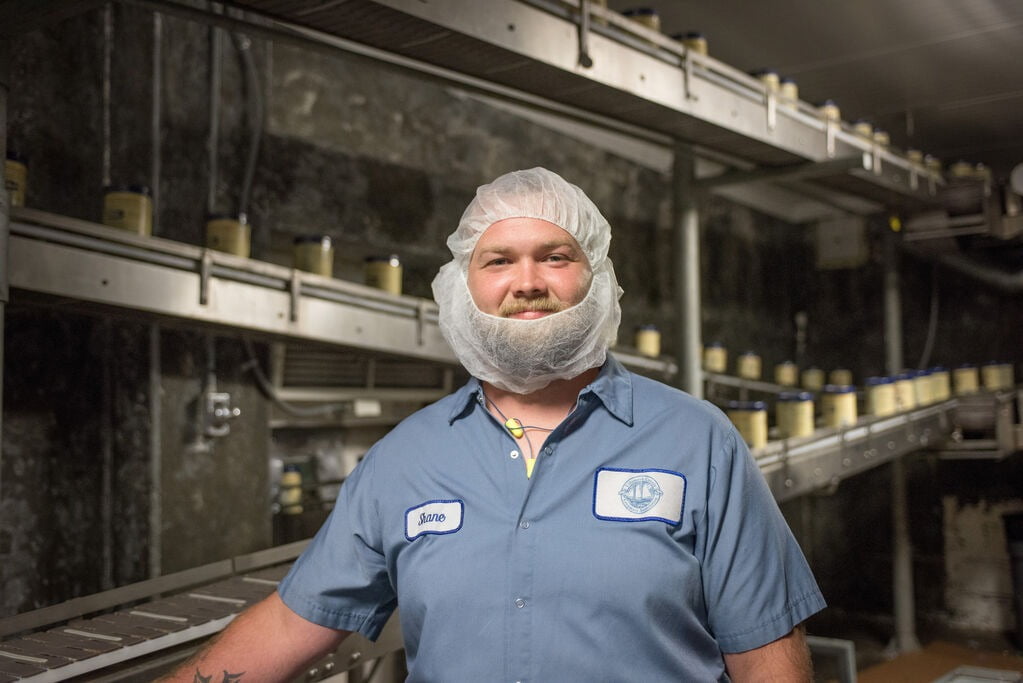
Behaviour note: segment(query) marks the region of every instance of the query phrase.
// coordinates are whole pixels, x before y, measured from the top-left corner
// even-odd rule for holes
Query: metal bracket
[[[200,261],[200,298],[199,303],[204,306],[208,305],[209,297],[209,286],[212,269],[212,252],[208,249],[204,249]]]
[[[836,154],[835,133],[838,126],[835,121],[828,119],[825,123],[826,149],[826,154],[828,158],[834,158]]]
[[[427,302],[424,300],[418,303],[416,314],[416,334],[417,344],[421,346],[425,343],[425,332],[427,305]]]
[[[774,131],[777,124],[777,98],[774,92],[768,89],[765,93],[765,99],[767,122],[767,127],[769,131]]]
[[[691,101],[697,101],[698,97],[692,92],[693,74],[692,75],[693,63],[691,56],[691,51],[687,48],[682,58],[682,67],[684,91],[686,100]]]
[[[589,46],[588,42],[591,22],[590,5],[591,0],[581,0],[580,5],[579,30],[578,32],[579,50],[578,63],[585,68],[589,68],[593,66],[593,61],[589,53]]]
[[[240,416],[241,412],[239,408],[230,406],[230,394],[222,392],[206,392],[206,403],[206,425],[204,430],[205,436],[214,438],[225,436],[230,433],[230,421]]]
[[[882,163],[880,153],[880,145],[874,143],[871,150],[872,158],[872,167],[873,173],[877,176],[882,175]]]
[[[289,286],[289,318],[291,322],[297,322],[299,317],[299,303],[301,291],[301,282],[299,277],[299,273],[297,269],[293,269],[291,275]]]

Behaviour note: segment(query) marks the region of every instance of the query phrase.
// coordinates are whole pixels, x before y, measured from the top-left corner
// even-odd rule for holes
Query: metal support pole
[[[914,582],[912,568],[912,547],[909,527],[905,465],[903,458],[899,456],[892,463],[893,580],[893,597],[895,633],[891,648],[899,652],[909,652],[921,649],[916,635],[915,622]],[[895,374],[903,367],[903,339],[902,335],[898,248],[896,234],[890,231],[885,234],[884,255],[884,301],[886,356],[886,366],[889,374]]]
[[[675,337],[676,354],[679,364],[679,387],[698,398],[703,398],[703,377],[700,363],[701,319],[699,214],[695,185],[695,156],[691,145],[676,143],[674,150],[674,158],[672,182],[673,200],[673,219],[675,287],[674,297],[677,314],[678,328]]]
[[[6,189],[0,189],[0,501],[3,501],[2,474],[3,459],[2,446],[3,405],[2,401],[3,389],[5,308],[8,301],[9,294],[7,261],[9,252],[9,205]],[[0,41],[0,156],[6,160],[7,118],[7,96],[9,88],[10,56],[8,41]]]

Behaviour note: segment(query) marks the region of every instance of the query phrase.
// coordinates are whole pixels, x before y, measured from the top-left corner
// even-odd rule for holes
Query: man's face
[[[469,290],[478,308],[487,314],[522,319],[536,319],[573,306],[581,301],[588,291],[592,275],[588,261],[577,241],[565,230],[547,221],[530,218],[509,218],[494,223],[481,236],[470,259],[467,276]]]

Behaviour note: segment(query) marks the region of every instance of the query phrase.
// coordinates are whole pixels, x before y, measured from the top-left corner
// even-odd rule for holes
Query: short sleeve
[[[341,487],[336,505],[327,520],[279,586],[278,591],[285,604],[300,616],[326,627],[358,632],[371,640],[376,639],[397,605],[394,590],[389,579],[384,555],[379,516],[374,493],[373,453],[372,449]]]
[[[703,582],[710,628],[724,653],[744,652],[767,644],[785,635],[807,618],[825,607],[825,602],[802,552],[793,536],[752,456],[732,427],[721,437],[714,439],[715,449],[711,459],[711,473],[705,521],[702,563]]]

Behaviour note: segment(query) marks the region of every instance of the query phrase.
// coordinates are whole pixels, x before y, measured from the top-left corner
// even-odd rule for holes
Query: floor
[[[919,652],[896,655],[890,650],[891,630],[890,625],[875,622],[871,623],[846,617],[830,623],[811,624],[815,635],[853,640],[856,646],[857,676],[858,683],[931,683],[960,666],[967,665],[999,670],[1023,672],[1023,647],[1013,634],[1003,633],[961,631],[923,625],[918,626],[918,636],[922,647]],[[815,681],[828,682],[839,680],[837,668],[833,662],[815,659]]]

